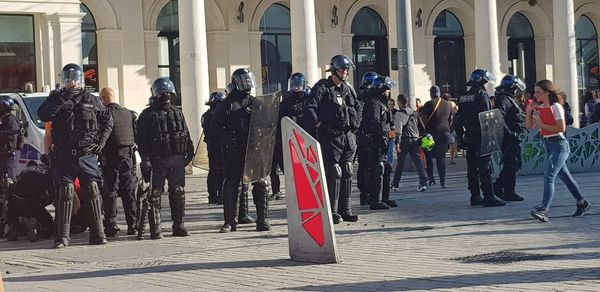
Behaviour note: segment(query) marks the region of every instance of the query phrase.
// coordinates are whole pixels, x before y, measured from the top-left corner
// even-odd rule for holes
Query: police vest
[[[244,149],[247,143],[249,131],[252,112],[252,107],[253,97],[249,95],[248,97],[244,97],[239,100],[233,98],[225,100],[227,108],[227,117],[225,123],[226,139],[225,143],[230,147],[243,147]]]
[[[134,138],[133,121],[133,117],[131,112],[127,109],[116,104],[111,104],[107,108],[112,116],[113,117],[114,125],[112,132],[107,142],[106,146],[110,149],[114,149],[123,147],[132,146],[135,144]]]
[[[95,142],[97,131],[99,130],[96,112],[96,107],[92,99],[96,98],[85,90],[76,97],[66,102],[58,116],[53,122],[53,135],[57,142],[62,141],[61,145],[68,145],[68,147],[79,148],[86,147]]]
[[[151,125],[150,129],[154,132],[151,134],[152,145],[149,145],[151,156],[168,156],[186,153],[187,147],[189,140],[189,134],[185,126],[184,117],[182,111],[175,106],[171,105],[167,105],[167,106],[150,111],[149,118]]]

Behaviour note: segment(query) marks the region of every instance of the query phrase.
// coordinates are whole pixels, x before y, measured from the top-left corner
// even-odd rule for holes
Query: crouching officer
[[[207,178],[208,198],[208,204],[222,204],[222,187],[224,178],[223,175],[223,145],[217,137],[217,134],[212,131],[211,125],[214,118],[214,112],[218,104],[225,99],[225,94],[221,92],[214,92],[210,94],[209,100],[205,104],[209,106],[209,108],[202,116],[201,123],[204,133],[204,141],[207,145],[209,169]]]
[[[331,72],[329,78],[318,81],[312,89],[311,93],[312,99],[310,107],[315,108],[318,116],[319,128],[319,140],[321,142],[334,225],[343,221],[357,222],[359,217],[351,212],[351,194],[353,167],[352,162],[357,146],[355,133],[360,125],[360,107],[355,90],[346,82],[350,68],[355,66],[349,57],[342,55],[336,55],[331,60],[329,71]]]
[[[508,75],[501,80],[500,86],[496,87],[495,98],[495,108],[499,109],[504,118],[504,131],[502,145],[502,169],[497,179],[494,184],[494,191],[497,196],[507,201],[523,201],[524,199],[515,192],[516,178],[516,174],[521,166],[521,156],[520,135],[525,129],[525,116],[523,111],[514,98],[515,92],[518,88],[522,93],[526,88],[526,84],[516,76]]]
[[[114,121],[114,125],[113,130],[103,150],[101,161],[104,182],[103,203],[105,219],[105,232],[108,237],[112,237],[117,236],[118,227],[116,222],[117,212],[117,197],[120,196],[122,201],[126,220],[128,226],[127,233],[129,236],[135,234],[136,218],[136,199],[134,194],[135,184],[135,177],[133,155],[133,149],[135,142],[135,126],[137,118],[137,114],[116,103],[114,90],[111,88],[103,88],[100,93],[102,101],[110,113]]]
[[[55,184],[58,188],[58,205],[56,209],[56,236],[54,248],[62,248],[68,246],[70,239],[70,224],[75,193],[74,181],[77,176],[81,182],[82,194],[82,205],[87,209],[90,227],[89,244],[107,244],[102,218],[101,193],[99,187],[101,180],[98,162],[98,157],[105,145],[112,131],[113,125],[113,118],[98,98],[84,89],[83,72],[80,66],[76,64],[67,64],[62,71],[63,90],[53,91],[40,107],[37,112],[43,122],[52,121],[52,134],[54,147],[56,151],[56,160],[53,167]]]
[[[368,192],[370,196],[370,210],[377,210],[388,209],[392,206],[397,206],[394,201],[389,200],[389,180],[386,180],[387,184],[384,184],[384,173],[389,173],[391,166],[387,165],[388,139],[388,135],[394,126],[394,120],[388,108],[387,103],[392,88],[396,87],[397,83],[389,77],[384,76],[380,76],[373,81],[371,93],[364,100],[360,132],[363,155],[367,157],[360,162],[366,163],[366,182],[368,186]]]
[[[217,105],[212,126],[215,133],[219,133],[219,138],[224,144],[224,172],[225,180],[223,185],[224,223],[219,231],[225,233],[237,230],[240,200],[240,195],[248,189],[242,182],[242,178],[251,120],[253,103],[257,101],[250,93],[251,89],[256,87],[254,75],[245,68],[239,68],[232,73],[231,82],[228,86],[228,95],[226,99]],[[267,180],[263,178],[253,184],[252,193],[257,212],[256,231],[267,231],[271,229],[268,220],[268,198],[269,186]]]
[[[193,160],[194,149],[183,113],[179,108],[171,103],[171,99],[176,97],[175,86],[169,78],[162,77],[155,80],[151,88],[152,96],[150,105],[142,111],[138,119],[136,143],[142,160],[141,166],[144,177],[147,181],[151,170],[151,191],[149,199],[149,212],[148,217],[151,239],[162,239],[161,226],[161,196],[164,191],[165,180],[168,181],[169,204],[171,209],[172,229],[172,236],[190,236],[184,225],[185,207],[185,167]]]
[[[494,196],[491,180],[491,155],[480,156],[480,149],[482,140],[481,131],[481,127],[479,121],[479,112],[490,111],[491,107],[490,100],[485,88],[488,82],[493,83],[496,78],[489,72],[482,69],[478,69],[472,72],[470,80],[465,84],[471,88],[467,93],[459,98],[459,110],[456,117],[455,126],[458,144],[466,145],[468,186],[471,194],[470,202],[471,206],[482,205],[489,207],[501,206],[506,205],[504,201]],[[484,198],[482,199],[480,193],[480,187]]]

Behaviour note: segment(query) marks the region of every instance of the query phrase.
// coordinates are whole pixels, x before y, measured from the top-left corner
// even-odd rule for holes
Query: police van
[[[40,157],[44,152],[44,147],[45,123],[41,121],[37,114],[37,110],[46,99],[50,93],[1,93],[0,95],[10,96],[15,101],[16,107],[15,116],[16,114],[18,120],[21,121],[25,133],[23,138],[23,142],[19,152],[16,153],[16,157],[18,164],[18,168],[16,173],[20,173],[25,167],[30,160],[34,160],[39,163]]]

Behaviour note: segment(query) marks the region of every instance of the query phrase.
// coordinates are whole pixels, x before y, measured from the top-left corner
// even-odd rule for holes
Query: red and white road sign
[[[283,155],[284,159],[285,185],[287,205],[288,235],[290,255],[292,260],[317,263],[338,263],[339,259],[335,236],[325,174],[319,142],[288,117],[284,117],[281,122]]]

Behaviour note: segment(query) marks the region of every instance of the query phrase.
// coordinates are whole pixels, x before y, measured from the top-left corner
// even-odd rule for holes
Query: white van
[[[44,153],[44,138],[45,132],[44,128],[45,123],[41,121],[37,114],[37,111],[41,104],[45,101],[49,94],[50,93],[2,93],[1,95],[7,95],[13,98],[18,106],[19,110],[15,113],[18,119],[22,121],[26,130],[27,135],[24,139],[23,144],[19,152],[17,152],[16,157],[18,161],[18,168],[16,173],[20,173],[25,167],[29,160],[34,160],[39,163],[40,156]]]

